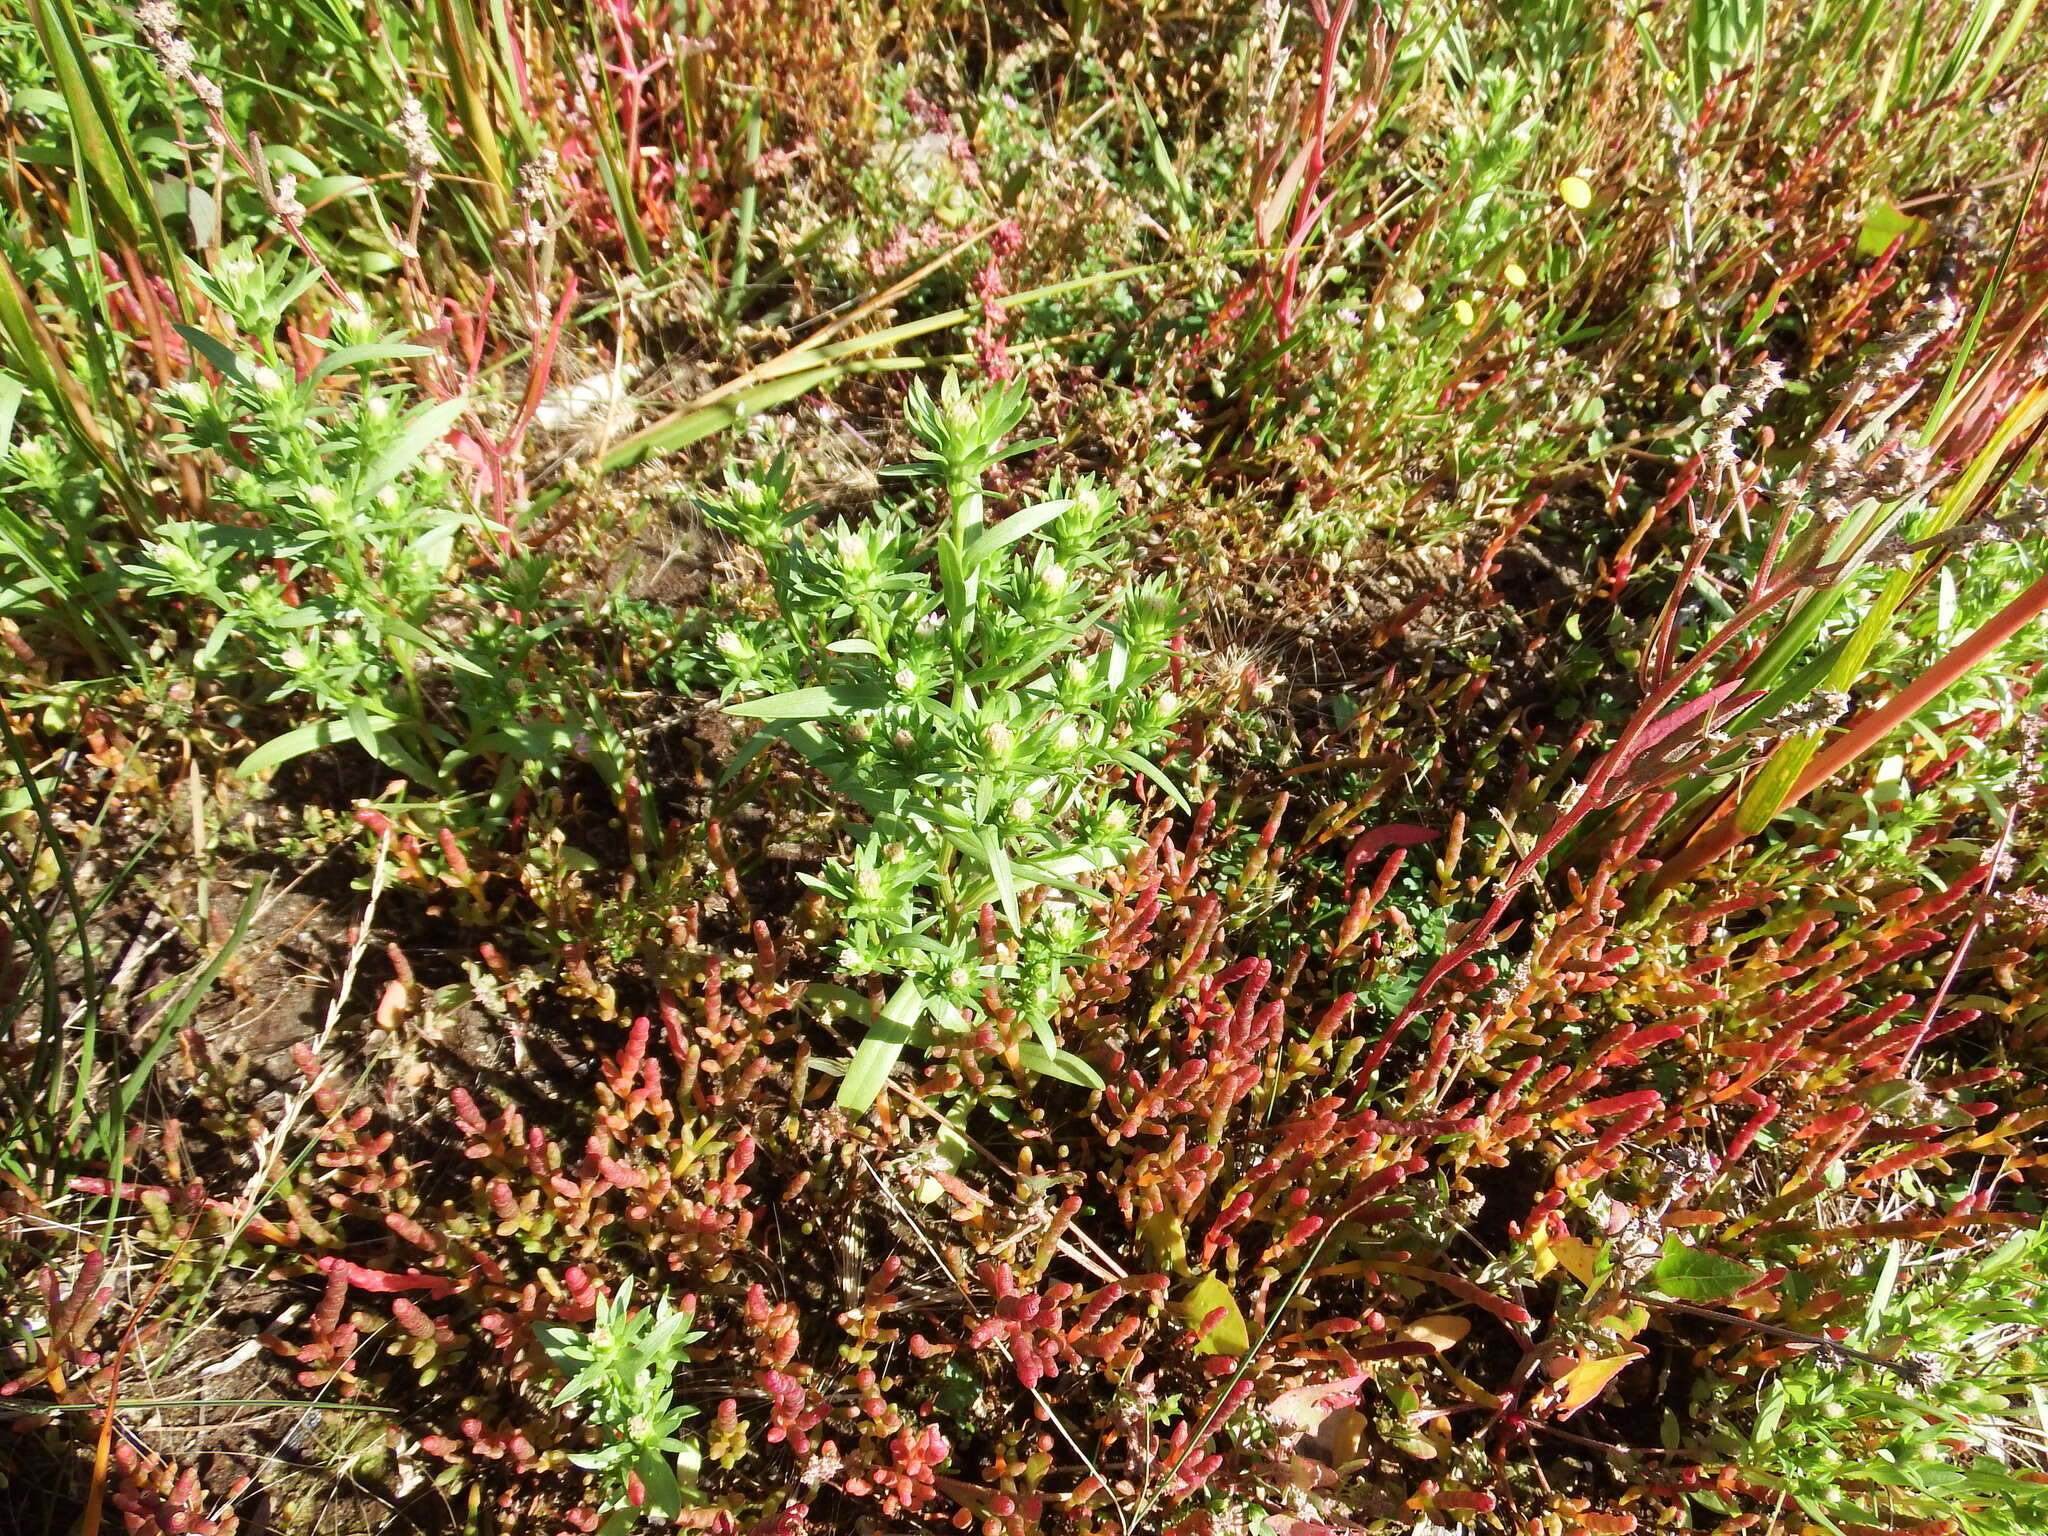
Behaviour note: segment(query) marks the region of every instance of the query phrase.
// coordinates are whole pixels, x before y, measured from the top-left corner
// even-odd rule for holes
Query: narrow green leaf
[[[384,342],[338,348],[326,354],[310,373],[308,382],[317,383],[340,371],[369,363],[432,355],[429,348],[408,343]]]
[[[247,382],[249,371],[245,360],[217,338],[196,326],[179,323],[174,325],[174,329],[191,350],[203,357],[219,373],[238,382]]]
[[[345,722],[330,718],[312,720],[268,741],[247,755],[234,769],[240,777],[247,778],[281,765],[298,757],[352,738],[354,734]]]
[[[423,785],[433,785],[437,779],[433,771],[393,739],[398,721],[371,717],[366,710],[359,706],[349,709],[346,718],[348,734],[372,757]]]
[[[1071,498],[1050,501],[1020,511],[977,533],[968,541],[965,551],[965,567],[971,571],[1002,549],[1053,521],[1075,504]]]
[[[446,435],[468,408],[467,398],[459,396],[450,400],[431,403],[418,408],[407,417],[397,437],[378,454],[365,471],[357,490],[360,496],[373,496],[412,466],[431,445]]]
[[[1106,1085],[1098,1071],[1083,1058],[1074,1053],[1061,1049],[1050,1051],[1037,1040],[1023,1042],[1018,1049],[1019,1059],[1034,1072],[1097,1091],[1104,1089]]]
[[[799,689],[743,703],[725,706],[725,713],[744,718],[768,720],[811,720],[836,717],[858,710],[879,708],[886,700],[881,689],[843,684]]]
[[[1183,793],[1163,769],[1140,754],[1119,748],[1110,750],[1107,754],[1112,760],[1155,783],[1181,811],[1188,812],[1191,808]]]
[[[915,982],[908,978],[902,981],[850,1060],[835,1101],[836,1106],[855,1114],[865,1114],[879,1096],[894,1065],[908,1041],[911,1028],[923,1011],[923,1000]]]
[[[155,248],[161,271],[167,277],[181,313],[191,313],[190,295],[181,256],[158,211],[152,189],[135,156],[125,116],[115,110],[71,0],[30,0],[29,8],[37,37],[67,105],[67,122],[80,160],[96,194],[94,207],[124,245],[140,246],[145,240]]]
[[[989,872],[1005,917],[1014,933],[1023,929],[1019,910],[1017,885],[1010,859],[993,830],[982,826],[977,831],[977,842],[981,857]]]

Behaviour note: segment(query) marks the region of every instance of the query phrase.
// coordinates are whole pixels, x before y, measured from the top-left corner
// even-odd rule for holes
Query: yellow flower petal
[[[1576,211],[1582,211],[1590,206],[1593,196],[1593,190],[1589,182],[1581,176],[1574,174],[1562,178],[1557,187],[1558,196],[1569,207]]]

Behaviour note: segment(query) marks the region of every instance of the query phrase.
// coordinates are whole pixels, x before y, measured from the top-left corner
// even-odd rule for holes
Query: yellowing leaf
[[[1139,1227],[1139,1233],[1155,1263],[1161,1267],[1183,1272],[1188,1269],[1184,1227],[1177,1217],[1167,1211],[1160,1211],[1145,1219]]]
[[[1598,1358],[1582,1361],[1567,1372],[1558,1382],[1560,1394],[1560,1417],[1568,1417],[1600,1396],[1612,1380],[1638,1358],[1640,1350],[1618,1356]]]
[[[1549,1246],[1558,1263],[1583,1284],[1591,1286],[1597,1278],[1600,1253],[1598,1247],[1568,1234],[1551,1237]]]
[[[1200,1354],[1238,1356],[1248,1352],[1250,1345],[1248,1328],[1242,1312],[1228,1286],[1216,1276],[1209,1275],[1196,1282],[1182,1301],[1182,1314],[1189,1328],[1198,1334],[1195,1351]],[[1224,1315],[1204,1334],[1203,1330],[1207,1319],[1220,1309]]]
[[[1407,1325],[1401,1330],[1400,1337],[1410,1341],[1422,1343],[1439,1352],[1447,1350],[1459,1342],[1468,1334],[1471,1325],[1468,1319],[1454,1314],[1438,1314],[1419,1319]]]
[[[1887,199],[1881,198],[1865,212],[1857,240],[1858,253],[1872,257],[1881,256],[1894,240],[1904,235],[1905,248],[1913,249],[1925,242],[1931,230],[1927,220],[1904,213]]]
[[[1353,1407],[1337,1410],[1322,1427],[1321,1438],[1326,1447],[1331,1465],[1342,1468],[1357,1460],[1362,1437],[1368,1423],[1366,1416]]]

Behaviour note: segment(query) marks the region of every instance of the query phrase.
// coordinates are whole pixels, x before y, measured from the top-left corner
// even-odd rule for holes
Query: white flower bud
[[[917,687],[919,680],[917,673],[909,667],[901,667],[894,673],[893,682],[898,690],[906,693],[912,691]]]

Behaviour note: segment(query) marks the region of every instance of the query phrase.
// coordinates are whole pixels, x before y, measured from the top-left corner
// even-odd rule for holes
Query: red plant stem
[[[1426,1003],[1437,984],[1485,946],[1517,894],[1555,850],[1585,818],[1608,803],[1602,796],[1635,760],[1642,737],[1662,718],[1665,709],[1699,674],[1713,657],[1809,578],[1806,572],[1794,571],[1751,598],[1691,658],[1651,691],[1628,721],[1615,745],[1596,762],[1572,804],[1563,810],[1533,848],[1503,878],[1493,903],[1461,942],[1430,968],[1404,1007],[1362,1064],[1364,1074],[1377,1070],[1398,1037]]]
[[[2025,800],[2016,795],[2009,806],[1999,835],[1987,861],[1984,887],[1956,944],[1952,958],[1922,1018],[1901,1052],[1899,1070],[1901,1075],[1909,1069],[1913,1057],[1927,1038],[1958,977],[1977,935],[1982,928],[1990,898],[1997,883],[1999,868],[2006,858]]]
[[[1323,0],[1312,0],[1312,14],[1323,32],[1323,47],[1315,109],[1315,121],[1282,264],[1279,291],[1275,299],[1275,323],[1278,337],[1284,344],[1294,328],[1294,300],[1300,265],[1309,227],[1323,208],[1317,196],[1326,161],[1330,108],[1336,81],[1337,57],[1343,34],[1354,8],[1355,0],[1343,0],[1333,15]]]

